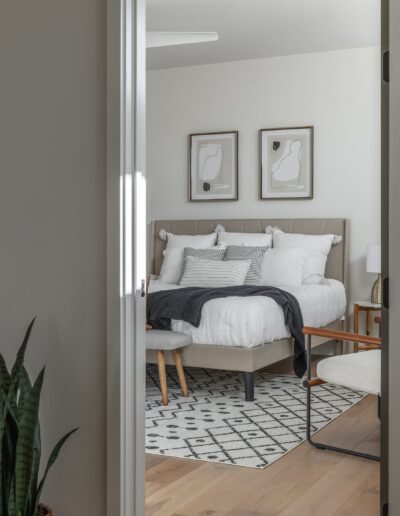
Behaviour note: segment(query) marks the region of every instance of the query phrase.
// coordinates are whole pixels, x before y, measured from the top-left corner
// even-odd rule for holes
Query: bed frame
[[[268,225],[276,226],[288,233],[317,234],[335,234],[344,235],[341,243],[333,247],[327,260],[326,277],[339,280],[347,286],[347,257],[348,221],[344,219],[241,219],[231,220],[161,220],[152,222],[150,228],[150,255],[149,272],[153,274],[159,274],[166,242],[160,239],[158,234],[160,230],[164,229],[175,234],[184,234],[191,235],[212,233],[218,224],[222,224],[227,231],[234,232],[262,233]],[[182,361],[184,366],[199,367],[205,368],[238,371],[244,373],[245,397],[246,401],[254,401],[254,373],[263,368],[293,355],[293,338],[288,338],[267,343],[263,345],[251,348],[246,348],[229,346],[193,344],[182,351]],[[326,327],[335,330],[346,330],[346,320],[338,320]],[[314,348],[332,340],[324,337],[316,337],[313,341]],[[147,354],[147,363],[158,363],[155,351],[149,350]],[[166,354],[166,363],[173,365],[173,357]]]

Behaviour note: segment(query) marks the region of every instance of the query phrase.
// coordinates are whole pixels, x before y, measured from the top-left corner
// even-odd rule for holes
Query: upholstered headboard
[[[222,224],[228,232],[264,232],[268,225],[276,226],[285,232],[307,234],[334,234],[343,235],[343,241],[337,245],[333,246],[328,258],[326,270],[326,277],[339,280],[346,284],[347,268],[347,253],[348,221],[344,219],[230,219],[226,220],[160,220],[152,222],[150,232],[150,273],[159,274],[163,258],[163,252],[167,243],[159,238],[159,230],[164,229],[171,233],[192,235],[199,234],[207,234],[213,232],[218,224]]]

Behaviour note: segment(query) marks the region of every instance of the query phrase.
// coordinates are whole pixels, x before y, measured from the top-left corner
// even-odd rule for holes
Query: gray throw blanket
[[[244,285],[220,288],[203,288],[193,287],[155,292],[148,295],[147,302],[147,319],[154,329],[171,330],[171,320],[182,320],[196,327],[200,325],[202,309],[205,303],[213,299],[228,297],[267,296],[271,298],[282,307],[285,322],[294,338],[294,371],[298,377],[302,377],[306,370],[305,338],[303,332],[303,320],[301,310],[297,299],[291,294],[275,287]]]

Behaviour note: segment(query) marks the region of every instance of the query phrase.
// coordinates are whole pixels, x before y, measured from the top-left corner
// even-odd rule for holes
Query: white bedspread
[[[279,305],[271,298],[259,296],[245,298],[231,297],[208,301],[203,308],[201,322],[198,329],[183,321],[172,321],[172,329],[191,336],[194,343],[248,347],[252,347],[290,336],[288,329],[284,323],[283,311]],[[344,285],[340,281],[326,279],[322,285],[304,285],[300,287],[285,287],[284,290],[290,292],[298,299],[306,326],[323,327],[339,319],[345,314],[346,304],[346,297]],[[152,279],[149,286],[149,292],[176,288],[180,286],[163,284],[156,280]]]

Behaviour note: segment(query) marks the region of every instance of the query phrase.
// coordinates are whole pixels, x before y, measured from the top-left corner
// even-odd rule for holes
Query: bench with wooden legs
[[[192,343],[191,338],[184,334],[172,331],[147,329],[146,334],[146,349],[157,350],[158,368],[163,405],[168,405],[168,395],[165,356],[165,351],[171,351],[173,355],[180,384],[183,396],[188,397],[189,393],[181,358],[181,350]]]

